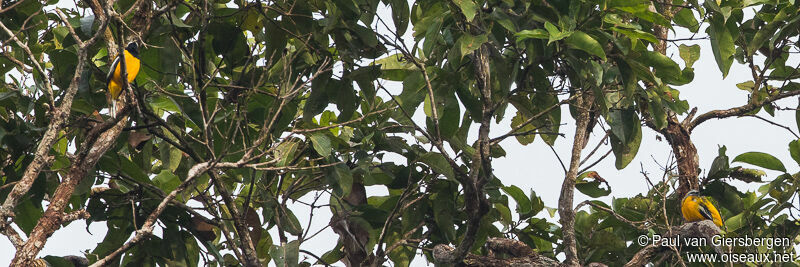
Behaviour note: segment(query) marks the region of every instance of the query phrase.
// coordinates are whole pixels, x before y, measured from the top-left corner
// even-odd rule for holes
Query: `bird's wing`
[[[118,56],[115,60],[111,65],[111,67],[108,72],[106,81],[107,83],[110,82],[113,77],[115,70],[117,67],[122,56]]]
[[[707,208],[707,204],[710,205],[711,205],[708,201],[704,199],[700,199],[699,201],[698,199],[698,210],[701,215],[705,218],[709,220],[714,220],[708,207]]]

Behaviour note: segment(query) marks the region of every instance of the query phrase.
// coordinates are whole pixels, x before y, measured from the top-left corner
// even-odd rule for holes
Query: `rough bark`
[[[22,246],[17,248],[16,254],[12,261],[10,266],[25,266],[30,265],[53,232],[59,228],[62,223],[73,219],[78,215],[70,214],[64,214],[63,210],[70,198],[75,187],[107,149],[112,145],[125,123],[124,118],[122,121],[114,120],[105,123],[90,130],[76,159],[63,181],[56,190],[47,209],[32,231],[29,237]],[[107,20],[101,18],[101,27],[97,34],[85,41],[81,40],[70,27],[70,33],[79,45],[78,62],[76,69],[65,96],[61,101],[61,105],[54,114],[46,132],[38,146],[33,161],[26,169],[21,181],[16,184],[0,209],[0,216],[4,217],[0,224],[0,228],[9,228],[7,217],[13,217],[13,210],[21,197],[29,190],[32,183],[41,171],[50,164],[52,158],[48,152],[56,140],[57,134],[66,124],[71,108],[72,101],[77,91],[79,82],[87,60],[87,50],[107,27]],[[103,9],[100,14],[106,13]]]
[[[7,196],[2,206],[0,206],[0,229],[4,230],[9,224],[8,219],[14,216],[13,212],[21,197],[29,191],[35,179],[43,169],[50,165],[53,157],[48,154],[50,150],[57,139],[59,133],[66,125],[74,97],[78,90],[79,84],[87,58],[87,50],[98,38],[99,34],[95,34],[92,38],[84,42],[77,38],[76,39],[80,46],[78,57],[78,62],[73,77],[65,94],[61,101],[61,105],[56,109],[45,133],[37,146],[32,162],[27,166],[20,181],[16,183],[12,190]],[[100,31],[104,31],[108,23],[104,16],[104,12],[101,7],[97,17],[101,22]],[[28,48],[12,34],[11,35],[16,43],[24,49]],[[4,25],[2,28],[8,33],[11,33]],[[34,59],[31,60],[38,65]]]
[[[677,191],[679,197],[682,198],[690,189],[697,189],[699,185],[698,178],[699,159],[696,148],[690,138],[691,130],[679,121],[674,113],[670,113],[667,117],[667,126],[663,129],[654,129],[661,133],[670,144],[678,166],[679,178],[679,185]],[[654,27],[654,33],[659,40],[654,46],[654,50],[666,56],[667,43],[669,28],[656,24]],[[666,0],[655,0],[651,6],[652,11],[662,13],[671,18],[679,9],[672,9],[670,5],[666,4]],[[654,127],[651,123],[647,125]]]
[[[459,175],[458,180],[463,188],[465,205],[465,210],[469,218],[466,222],[466,229],[462,239],[452,253],[443,254],[438,258],[434,257],[437,263],[453,263],[462,261],[468,254],[475,242],[482,218],[489,210],[490,205],[485,195],[484,188],[492,177],[492,169],[490,153],[491,140],[489,134],[492,121],[493,112],[492,94],[489,58],[490,44],[486,43],[472,53],[472,57],[477,86],[480,91],[482,112],[478,134],[478,149],[472,157],[469,175],[464,176]],[[454,170],[459,170],[458,166],[454,166]]]
[[[663,238],[678,237],[682,238],[687,237],[701,237],[705,239],[707,244],[712,244],[711,239],[716,235],[720,234],[722,230],[710,220],[705,220],[701,221],[689,223],[673,227],[670,232],[663,235]],[[624,266],[629,267],[644,266],[655,256],[664,253],[673,253],[673,251],[667,247],[656,245],[658,244],[649,244],[636,253],[632,259]],[[724,252],[722,247],[714,247],[716,252],[722,254]]]
[[[459,266],[478,266],[482,267],[519,266],[559,266],[558,262],[552,259],[539,255],[529,247],[522,242],[516,240],[501,238],[489,238],[486,243],[490,255],[486,256],[471,254],[467,254],[463,259],[455,263]],[[445,258],[452,258],[455,249],[447,245],[439,244],[433,248],[433,254],[434,260],[438,261]]]
[[[22,248],[17,251],[15,256],[11,263],[11,266],[27,266],[34,257],[39,253],[46,243],[48,238],[59,228],[64,219],[64,215],[63,211],[68,203],[75,188],[78,184],[94,166],[99,159],[114,143],[124,127],[127,123],[127,118],[124,114],[128,111],[124,108],[120,115],[125,118],[115,121],[109,121],[94,128],[87,134],[87,138],[81,146],[81,151],[75,156],[76,160],[71,166],[65,178],[59,185],[55,192],[47,209],[32,231],[30,236]]]
[[[574,193],[576,179],[580,165],[582,146],[586,136],[589,119],[589,108],[592,105],[593,99],[592,95],[584,94],[583,96],[576,98],[576,105],[578,113],[576,120],[576,130],[573,143],[569,168],[561,189],[558,205],[559,220],[562,227],[563,242],[565,257],[564,264],[568,266],[580,266],[577,253],[577,244],[574,227],[575,219],[575,213],[573,209]]]
[[[247,225],[242,216],[242,214],[227,188],[225,188],[223,183],[220,183],[217,176],[213,173],[209,173],[215,186],[216,190],[218,190],[223,199],[224,205],[229,209],[235,228],[236,229],[241,243],[242,253],[244,257],[244,266],[251,267],[256,267],[261,266],[256,253],[255,244],[251,238]],[[246,210],[248,207],[242,207]]]
[[[339,240],[343,245],[345,255],[342,261],[347,267],[356,266],[370,266],[373,260],[370,256],[366,246],[369,240],[369,233],[366,228],[359,224],[354,220],[350,220],[350,212],[347,210],[338,210],[331,218],[330,224],[335,233],[339,235]],[[353,207],[366,204],[367,202],[366,191],[364,185],[359,182],[353,182],[349,196],[343,198],[344,202],[342,206],[346,206]]]
[[[696,148],[691,140],[691,132],[682,124],[677,121],[674,116],[668,120],[668,125],[660,131],[671,146],[674,155],[676,159],[679,175],[679,185],[677,191],[678,196],[681,198],[690,190],[699,188],[698,176],[699,174],[699,160],[698,153]]]

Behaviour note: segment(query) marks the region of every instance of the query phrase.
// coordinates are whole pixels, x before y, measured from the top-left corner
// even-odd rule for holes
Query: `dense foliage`
[[[55,1],[3,0],[1,12],[0,109],[0,229],[18,249],[13,263],[22,264],[34,259],[52,233],[75,218],[108,225],[104,241],[84,256],[91,262],[130,266],[267,265],[329,264],[406,266],[416,257],[439,263],[461,262],[467,255],[488,255],[485,243],[490,236],[521,240],[539,255],[572,265],[596,262],[614,266],[625,265],[644,248],[636,243],[637,236],[664,233],[681,224],[678,202],[689,189],[698,189],[715,200],[726,222],[725,236],[789,237],[797,245],[800,179],[769,153],[751,152],[729,158],[723,146],[712,166],[700,166],[690,132],[707,120],[782,112],[774,101],[800,94],[797,54],[800,18],[795,0],[650,0],[587,0],[579,1],[445,0],[175,1],[82,1],[74,4]],[[572,145],[558,207],[546,207],[534,191],[526,192],[493,174],[492,159],[506,155],[500,142],[511,137],[521,144],[567,142]],[[635,197],[582,203],[575,212],[574,189],[594,198],[613,194],[582,156],[608,145],[618,169],[626,168],[639,151],[643,131],[656,131],[668,141],[675,155],[674,167],[658,177],[645,177],[653,187]],[[675,33],[689,33],[688,39],[709,42],[723,78],[735,63],[752,69],[752,80],[737,85],[751,94],[740,106],[698,114],[674,87],[692,83],[700,46],[683,44]],[[108,117],[105,73],[126,42],[140,42],[142,70],[124,94],[125,107],[116,118]],[[303,250],[315,233],[308,222],[319,218],[286,208],[299,199],[312,211],[331,210],[330,229],[340,237],[323,256]],[[736,252],[785,252],[795,247],[732,247]],[[667,251],[649,260],[678,264],[684,254]],[[730,185],[731,179],[762,184],[758,192],[749,192]],[[455,246],[450,257],[437,257],[433,251],[440,244]],[[792,157],[800,164],[800,141],[787,140]],[[491,128],[505,118],[511,118],[511,132]],[[586,144],[591,131],[606,136],[599,144]],[[65,266],[66,259],[45,257],[54,266]],[[766,177],[761,168],[783,172],[778,177]],[[373,194],[369,186],[384,187],[389,194]],[[576,125],[576,132],[563,133],[563,123]],[[668,47],[678,52],[679,59],[666,55]],[[741,167],[736,162],[758,166],[758,170]],[[557,213],[559,224],[546,220]],[[277,237],[266,232],[276,227]]]

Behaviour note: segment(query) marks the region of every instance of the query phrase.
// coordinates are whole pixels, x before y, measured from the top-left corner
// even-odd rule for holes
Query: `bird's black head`
[[[130,54],[138,58],[139,53],[138,52],[138,44],[135,42],[130,42],[126,48],[126,49]]]

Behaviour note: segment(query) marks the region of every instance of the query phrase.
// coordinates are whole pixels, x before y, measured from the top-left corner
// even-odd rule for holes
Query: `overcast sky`
[[[694,130],[692,138],[700,157],[701,178],[705,175],[717,153],[718,147],[724,145],[728,148],[727,154],[730,159],[744,152],[756,151],[768,153],[780,159],[791,173],[798,172],[798,167],[790,157],[787,144],[796,137],[786,130],[766,123],[754,117],[707,121]],[[501,143],[507,153],[505,157],[493,161],[495,174],[506,185],[515,185],[527,192],[532,189],[539,195],[547,207],[556,207],[564,173],[552,151],[537,137],[535,142],[527,146],[522,146],[512,137]],[[750,71],[745,66],[734,63],[728,76],[723,79],[712,54],[709,39],[683,43],[689,45],[698,43],[701,47],[701,58],[694,64],[695,78],[692,83],[676,88],[681,90],[680,98],[689,101],[690,107],[698,107],[698,115],[711,110],[740,106],[747,103],[748,93],[734,86],[738,83],[751,80]],[[638,154],[626,169],[620,171],[615,169],[613,153],[592,169],[599,172],[609,183],[612,189],[611,196],[599,199],[608,203],[613,197],[631,197],[646,191],[649,187],[640,173],[642,165],[652,179],[660,179],[662,172],[658,164],[665,164],[671,152],[668,142],[657,140],[655,132],[643,126],[643,139]],[[82,255],[83,251],[93,249],[105,236],[105,223],[94,223],[90,229],[93,234],[87,233],[85,221],[75,221],[67,227],[55,232],[39,255]],[[566,133],[566,138],[560,138],[553,147],[567,165],[569,157],[575,125],[565,106],[562,110],[562,124],[559,132]],[[303,248],[320,255],[334,247],[337,236],[329,229],[303,245]],[[759,115],[789,127],[797,130],[793,111],[779,111],[774,118],[762,111]],[[8,266],[15,250],[6,237],[1,237],[0,242],[0,265]],[[513,109],[506,112],[505,119],[500,123],[492,126],[491,136],[497,136],[510,130],[510,120],[513,116]],[[319,209],[315,214],[312,232],[327,225],[330,215],[325,209]],[[584,155],[588,153],[604,135],[598,127],[593,133]],[[797,106],[797,97],[778,101],[779,106],[793,108]],[[675,45],[671,44],[667,54],[683,66]],[[301,205],[293,205],[296,215],[307,214],[308,207]],[[732,182],[736,187],[754,189],[761,184],[748,185],[740,182]],[[369,191],[373,194],[385,194],[386,189],[373,186]],[[578,192],[573,203],[579,203],[590,198]],[[425,266],[426,262],[418,255],[413,266]],[[606,145],[592,157],[596,159],[610,148]],[[772,180],[778,173],[768,170],[766,180]],[[474,125],[470,135],[474,141],[476,130]],[[405,40],[412,40],[409,34],[412,30],[410,26]],[[545,211],[536,217],[550,217]],[[797,58],[793,58],[788,65],[797,64]],[[421,118],[422,111],[418,111],[414,119]],[[301,218],[301,224],[306,225],[308,218]],[[698,37],[707,36],[702,28]],[[688,32],[679,32],[677,36],[687,36]],[[388,13],[382,10],[384,17],[389,19]],[[396,87],[391,91],[400,93]],[[277,236],[273,228],[271,235]],[[558,218],[550,218],[555,223]],[[676,213],[670,216],[681,216]],[[743,165],[736,163],[731,166]]]

